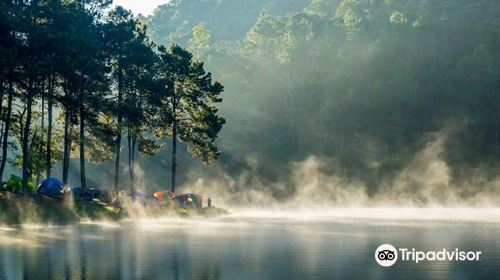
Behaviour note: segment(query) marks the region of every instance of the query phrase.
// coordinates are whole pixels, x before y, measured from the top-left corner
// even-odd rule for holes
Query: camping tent
[[[158,199],[153,195],[146,194],[144,191],[137,189],[133,189],[132,194],[132,200],[135,206],[136,205],[157,205]]]
[[[158,191],[153,194],[153,195],[155,198],[159,200],[164,199],[169,200],[174,198],[175,196],[176,195],[172,192],[168,191]]]
[[[53,178],[47,178],[40,184],[37,190],[37,194],[47,196],[53,198],[61,198],[64,193],[64,184],[57,179]]]
[[[188,208],[201,208],[202,206],[203,196],[198,194],[188,193],[189,194],[184,194],[176,196],[175,199],[180,203],[181,207]]]
[[[7,182],[5,183],[3,187],[8,190],[15,192],[21,193],[23,190],[23,186],[22,177],[20,177],[15,175],[11,175],[11,176]],[[33,193],[35,192],[35,188],[32,177],[30,177],[32,176],[28,177],[28,190]]]
[[[89,201],[100,198],[102,192],[99,189],[95,188],[73,188],[72,190],[74,198],[78,200]]]

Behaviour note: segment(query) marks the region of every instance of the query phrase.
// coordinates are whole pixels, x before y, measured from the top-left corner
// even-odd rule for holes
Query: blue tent
[[[46,196],[54,198],[61,198],[64,193],[64,188],[63,183],[58,180],[59,179],[51,178],[47,178],[40,184],[37,190],[37,194]]]

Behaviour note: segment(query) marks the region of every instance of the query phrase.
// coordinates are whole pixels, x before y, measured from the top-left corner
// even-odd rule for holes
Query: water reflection
[[[0,279],[325,279],[338,278],[361,279],[370,278],[399,279],[402,275],[411,279],[422,279],[493,278],[500,273],[500,225],[459,222],[408,222],[374,223],[340,222],[334,219],[302,220],[257,217],[228,217],[209,220],[178,220],[172,219],[143,221],[139,222],[125,221],[118,224],[76,224],[61,226],[0,229]],[[392,268],[380,268],[373,259],[373,250],[382,243],[391,243],[397,247],[414,247],[425,250],[436,250],[444,248],[457,248],[483,251],[483,260],[479,263],[440,262],[408,263],[398,263]]]

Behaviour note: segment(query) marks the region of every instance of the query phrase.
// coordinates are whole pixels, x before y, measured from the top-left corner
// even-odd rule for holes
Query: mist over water
[[[346,207],[342,208],[305,208],[292,210],[284,208],[268,209],[233,209],[228,217],[260,218],[279,219],[295,221],[305,221],[326,220],[338,222],[367,223],[376,223],[391,222],[396,223],[427,222],[447,222],[470,223],[500,223],[500,208],[481,208],[483,207],[462,208],[440,207],[442,208],[428,207],[415,208],[391,207]]]
[[[498,187],[500,177],[486,178],[482,172],[478,171],[465,180],[456,179],[449,166],[443,158],[444,144],[449,136],[449,130],[444,130],[428,137],[428,141],[409,163],[398,172],[375,188],[371,187],[360,181],[339,175],[331,171],[332,160],[324,157],[312,156],[303,161],[290,163],[292,172],[288,179],[272,183],[267,183],[257,175],[249,173],[244,173],[239,177],[232,176],[222,169],[213,168],[210,176],[204,175],[195,169],[190,172],[187,181],[178,189],[197,192],[210,196],[218,205],[230,207],[258,207],[291,210],[313,208],[350,207],[400,207],[404,208],[413,207],[449,207],[453,208],[468,207],[498,207],[499,196]],[[277,197],[273,194],[278,190],[286,194],[282,197]]]

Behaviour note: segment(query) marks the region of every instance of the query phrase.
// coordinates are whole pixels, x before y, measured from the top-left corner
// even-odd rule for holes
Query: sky
[[[169,2],[169,0],[114,0],[112,5],[120,5],[131,11],[136,15],[140,13],[144,15],[148,15],[152,13],[155,8],[160,5]]]

